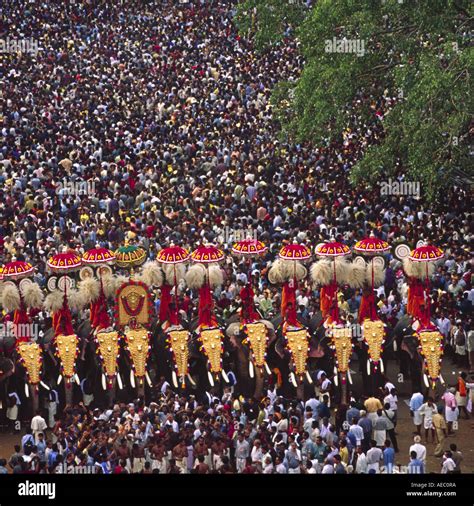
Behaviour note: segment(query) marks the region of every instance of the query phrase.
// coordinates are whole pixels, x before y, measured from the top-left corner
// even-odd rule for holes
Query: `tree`
[[[429,200],[433,200],[441,190],[452,184],[454,176],[471,177],[468,138],[472,115],[472,102],[469,95],[472,78],[473,49],[469,44],[469,32],[472,28],[472,7],[470,2],[462,0],[407,1],[403,0],[319,0],[310,9],[298,1],[278,0],[279,7],[271,9],[273,3],[266,0],[248,0],[239,6],[237,19],[240,29],[253,35],[259,48],[264,49],[287,36],[289,24],[300,43],[300,51],[306,60],[300,76],[295,82],[282,82],[274,89],[272,100],[284,133],[297,142],[308,140],[321,144],[340,139],[343,131],[350,125],[355,113],[365,121],[375,121],[373,104],[383,96],[393,98],[392,105],[382,118],[383,135],[368,147],[351,170],[351,180],[355,183],[373,184],[401,172],[421,184],[422,193]]]

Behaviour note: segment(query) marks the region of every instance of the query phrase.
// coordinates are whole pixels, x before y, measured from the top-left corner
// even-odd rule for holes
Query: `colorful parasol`
[[[178,307],[178,295],[176,267],[176,264],[183,263],[189,260],[190,255],[188,251],[184,248],[179,246],[172,245],[168,247],[161,250],[158,254],[156,260],[161,263],[168,264],[172,264],[174,271],[174,286],[175,308],[176,321],[178,321],[179,308]],[[167,297],[170,297],[169,291]],[[168,286],[168,291],[170,290],[169,285]],[[162,291],[162,296],[165,293]],[[164,286],[162,290],[165,289]],[[163,296],[162,301],[163,303]]]
[[[159,262],[167,264],[176,264],[185,262],[189,259],[190,255],[186,249],[179,246],[171,246],[161,250],[158,254],[156,260]]]
[[[68,272],[73,271],[79,268],[82,264],[82,259],[77,253],[72,251],[67,251],[69,252],[64,252],[54,255],[47,261],[47,265],[52,272]]]
[[[190,257],[193,262],[200,263],[213,263],[222,261],[224,258],[224,253],[220,249],[215,246],[211,245],[205,245],[197,248],[191,253]]]
[[[34,270],[33,266],[29,263],[24,261],[14,261],[8,263],[4,265],[2,272],[2,277],[16,280],[33,275]]]
[[[442,259],[444,255],[443,251],[439,248],[435,246],[429,245],[425,245],[417,248],[411,251],[409,258],[411,261],[420,262],[425,262],[436,261]]]
[[[96,266],[103,264],[109,264],[115,262],[115,254],[110,250],[106,248],[98,247],[100,248],[94,248],[87,251],[82,255],[82,261],[87,264],[91,265]]]
[[[118,248],[115,252],[115,258],[117,266],[124,268],[132,268],[141,265],[146,259],[147,254],[145,250],[139,246],[135,245],[126,245]]]
[[[253,256],[262,254],[266,252],[269,248],[262,242],[257,240],[251,239],[247,239],[240,241],[236,242],[232,247],[232,251],[234,254],[246,256]]]
[[[374,237],[367,237],[357,242],[354,247],[354,251],[364,254],[369,255],[376,255],[385,253],[391,249],[390,245],[385,241],[381,239]]]
[[[315,251],[316,255],[323,256],[332,257],[334,258],[340,256],[345,256],[351,254],[350,248],[346,245],[338,242],[325,242],[327,243],[322,243],[316,246]]]
[[[311,250],[307,246],[294,243],[283,246],[280,250],[279,255],[280,259],[288,260],[292,260],[297,261],[295,260],[303,261],[309,259],[311,256]]]

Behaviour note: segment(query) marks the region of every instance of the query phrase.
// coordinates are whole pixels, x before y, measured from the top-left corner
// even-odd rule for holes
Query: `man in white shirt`
[[[421,437],[417,435],[417,436],[414,437],[414,444],[410,446],[409,451],[409,455],[413,451],[415,451],[417,455],[416,458],[422,461],[426,466],[426,448],[425,446],[421,444]]]
[[[356,463],[355,472],[357,474],[366,474],[368,471],[368,465],[366,456],[363,451],[361,446],[357,446],[356,452],[357,454],[357,459]]]
[[[322,470],[322,474],[334,474],[334,467],[332,463],[327,459],[324,461],[324,465]]]
[[[280,457],[276,457],[276,473],[279,474],[287,474],[288,472],[287,468],[286,467],[283,463]]]
[[[438,413],[437,408],[432,399],[434,398],[428,397],[427,402],[423,404],[420,408],[420,415],[424,416],[424,420],[425,436],[426,442],[428,442],[428,435],[430,429],[432,436],[432,440],[434,443],[435,435],[435,430],[433,426],[432,419],[433,414]]]
[[[356,446],[359,446],[364,438],[364,432],[361,426],[359,426],[357,422],[353,418],[353,422],[349,429],[349,434],[353,434],[356,440]]]
[[[442,467],[441,472],[441,474],[446,474],[451,473],[455,470],[456,466],[455,462],[452,458],[452,452],[450,451],[446,451],[443,457]]]
[[[371,448],[367,452],[366,459],[367,457],[367,472],[374,469],[376,473],[379,473],[380,465],[380,461],[383,457],[383,453],[381,449],[377,447],[377,443],[375,440],[371,440]]]
[[[35,443],[39,442],[38,441],[38,435],[39,433],[43,433],[47,429],[47,425],[45,419],[41,416],[39,411],[37,411],[35,416],[32,418],[31,423],[31,429],[33,433],[35,439]]]

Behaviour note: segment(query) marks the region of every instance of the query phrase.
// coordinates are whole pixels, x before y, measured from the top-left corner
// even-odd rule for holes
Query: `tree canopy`
[[[236,20],[243,34],[253,36],[258,49],[263,50],[289,36],[296,37],[305,62],[299,79],[294,82],[282,82],[275,88],[272,99],[276,118],[280,120],[283,133],[296,142],[311,141],[321,144],[339,140],[355,114],[367,121],[374,117],[374,103],[381,97],[392,97],[391,106],[382,119],[383,135],[368,146],[351,171],[351,179],[356,183],[374,184],[378,181],[402,173],[421,184],[422,195],[431,201],[447,186],[472,177],[468,137],[472,126],[472,104],[470,97],[473,50],[469,37],[473,19],[471,2],[461,0],[410,1],[406,0],[319,0],[311,7],[299,0],[247,0],[239,4]]]

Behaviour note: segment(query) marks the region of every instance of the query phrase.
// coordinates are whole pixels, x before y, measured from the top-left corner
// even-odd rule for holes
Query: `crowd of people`
[[[46,259],[66,246],[81,252],[98,245],[114,250],[126,241],[142,245],[153,260],[160,248],[173,243],[192,249],[203,241],[220,244],[228,254],[233,240],[243,234],[258,238],[269,246],[268,254],[253,261],[250,269],[258,308],[264,319],[278,314],[279,290],[268,282],[266,271],[283,243],[293,241],[314,245],[332,238],[350,245],[371,233],[393,244],[432,241],[446,252],[431,281],[433,318],[446,340],[446,355],[461,369],[474,370],[474,345],[470,207],[468,188],[454,187],[431,207],[417,195],[381,196],[380,188],[349,184],[349,172],[367,147],[383,137],[383,118],[397,99],[388,89],[383,96],[357,96],[349,106],[353,116],[338,141],[319,146],[282,139],[269,97],[278,82],[297,79],[303,62],[290,29],[281,44],[259,53],[234,25],[236,1],[191,1],[186,6],[174,1],[113,2],[79,1],[75,3],[3,1],[0,37],[38,41],[37,52],[5,52],[0,63],[0,94],[2,101],[0,164],[0,253],[3,264],[14,259],[30,261],[37,269],[35,281],[46,286]],[[45,473],[71,466],[87,466],[104,473],[136,472],[187,473],[379,472],[398,463],[393,404],[382,394],[375,411],[353,399],[346,422],[321,397],[299,402],[270,396],[264,401],[240,398],[230,393],[202,404],[191,397],[182,398],[164,389],[162,396],[146,406],[142,400],[97,411],[93,406],[68,406],[49,434],[33,426],[4,469]],[[398,259],[389,255],[385,284],[377,290],[378,315],[392,328],[406,312],[403,269]],[[248,265],[230,254],[226,255],[224,287],[215,291],[217,311],[228,314],[240,306],[239,285],[247,281]],[[425,398],[413,412],[438,443],[445,430],[434,414],[441,411],[448,428],[451,408],[461,409],[469,396],[458,387],[455,394],[447,390],[439,410]],[[319,309],[319,291],[303,282],[298,291],[298,311],[308,319]],[[357,315],[361,293],[345,288],[339,296],[342,316]],[[197,312],[196,294],[184,287],[180,294],[180,308],[190,320]],[[443,470],[460,471],[461,453],[454,447],[444,453]],[[399,456],[401,465],[426,471],[423,457],[415,447],[415,454]],[[360,102],[371,103],[372,116],[365,120],[357,113]],[[159,310],[160,290],[153,297]]]
[[[331,407],[328,395],[313,395],[305,401],[285,399],[270,389],[260,403],[252,398],[245,399],[227,388],[221,398],[208,393],[203,401],[198,401],[195,397],[176,394],[165,381],[156,400],[146,404],[141,397],[129,403],[116,404],[107,409],[92,408],[82,403],[67,407],[51,428],[39,412],[31,421],[31,426],[22,437],[8,463],[13,473],[45,474],[50,473],[92,473],[115,474],[130,473],[195,474],[324,474],[407,473],[423,474],[429,472],[460,473],[463,455],[455,443],[444,444],[445,439],[453,434],[451,423],[444,420],[450,416],[447,398],[445,409],[420,393],[414,393],[410,403],[417,433],[407,455],[401,454],[397,442],[398,396],[394,385],[388,382],[378,395],[363,400],[352,397],[349,405]],[[422,422],[426,430],[426,443],[430,443],[427,431],[432,430],[432,443],[437,442],[434,455],[442,458],[439,469],[427,469],[428,448],[421,443],[420,431]],[[2,466],[8,472],[4,458]]]

